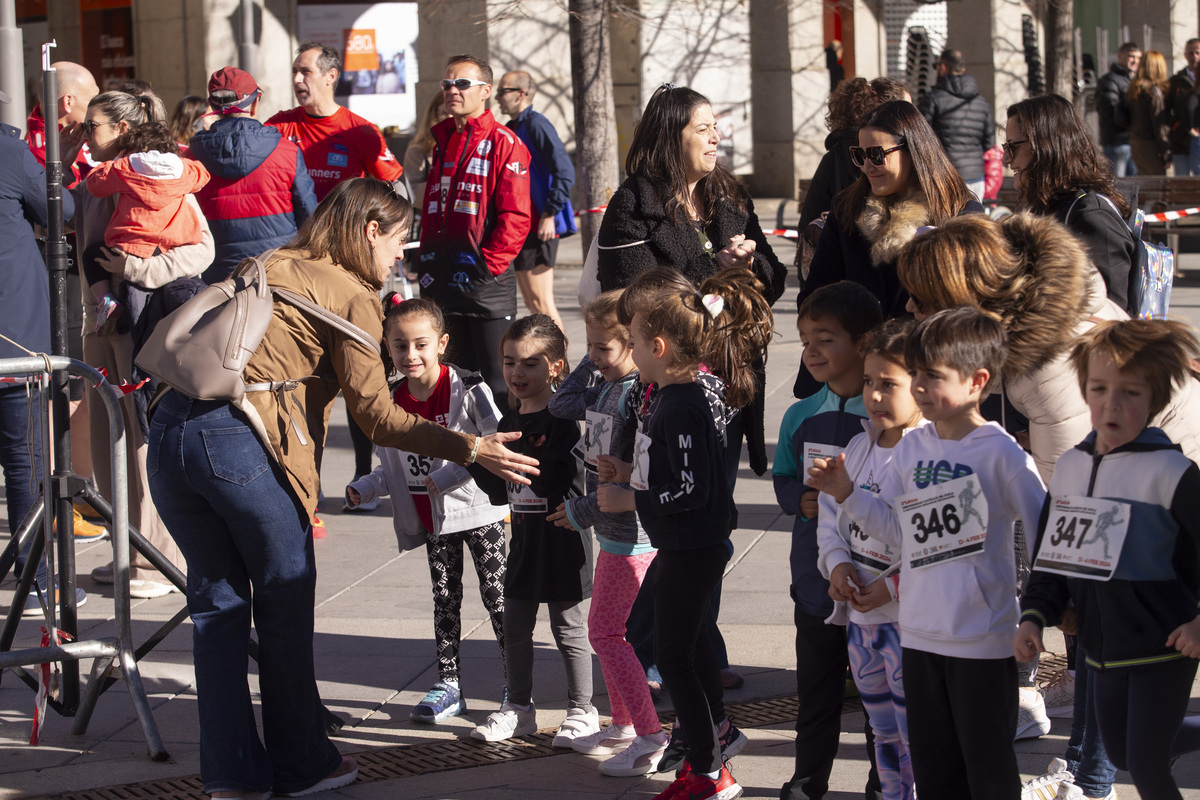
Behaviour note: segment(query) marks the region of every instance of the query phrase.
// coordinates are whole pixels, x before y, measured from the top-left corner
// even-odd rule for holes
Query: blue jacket
[[[539,214],[554,214],[556,232],[560,237],[577,233],[574,217],[574,211],[570,201],[570,190],[575,181],[575,170],[570,157],[555,130],[546,117],[530,107],[509,121],[508,125],[526,145],[531,155],[530,168],[530,193],[533,210]],[[535,221],[530,232],[536,234],[537,226]]]
[[[234,117],[217,121],[209,130],[197,133],[192,139],[188,155],[203,164],[212,176],[210,182],[197,193],[196,197],[213,233],[216,249],[215,261],[202,277],[209,284],[225,279],[243,259],[256,256],[269,249],[285,245],[316,207],[317,201],[300,149],[277,130],[248,117]]]
[[[1095,433],[1060,457],[1050,483],[1047,504],[1040,521],[1035,553],[1039,553],[1053,497],[1077,495],[1115,500],[1130,505],[1127,535],[1112,578],[1107,581],[1071,578],[1038,569],[1038,558],[1021,600],[1022,621],[1033,621],[1044,627],[1058,624],[1069,599],[1074,601],[1079,621],[1079,636],[1089,666],[1099,670],[1146,667],[1185,657],[1164,643],[1175,628],[1196,618],[1200,593],[1200,471],[1159,428],[1147,428],[1133,441],[1101,456],[1094,453]]]
[[[44,169],[38,162],[16,128],[0,123],[0,238],[5,248],[0,285],[0,333],[33,351],[48,352],[51,346],[49,291],[46,264],[36,244],[32,224],[47,225],[47,201]],[[0,338],[0,358],[22,357],[27,354]],[[74,200],[70,193],[63,191],[62,198],[64,223],[74,216]]]
[[[828,593],[828,582],[818,568],[817,518],[805,518],[800,513],[800,499],[807,492],[816,492],[805,485],[804,462],[805,443],[837,446],[844,449],[862,429],[861,420],[867,417],[861,394],[847,399],[836,395],[825,384],[816,394],[791,406],[782,420],[772,473],[776,497],[784,513],[795,516],[790,557],[792,597],[804,612],[811,616],[824,618],[833,613],[833,602]]]

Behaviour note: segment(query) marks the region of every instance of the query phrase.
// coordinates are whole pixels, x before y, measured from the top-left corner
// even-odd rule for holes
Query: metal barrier
[[[170,758],[163,745],[140,674],[133,645],[129,587],[128,469],[123,414],[116,394],[99,371],[76,360],[58,356],[0,359],[0,377],[36,376],[48,388],[51,371],[63,371],[86,379],[98,387],[92,399],[99,398],[108,413],[110,454],[114,493],[111,511],[116,637],[69,642],[58,645],[9,651],[44,547],[50,555],[50,570],[53,575],[53,551],[54,527],[48,523],[53,498],[46,488],[54,484],[49,478],[49,394],[42,395],[41,412],[43,469],[42,505],[34,508],[14,535],[0,562],[0,573],[7,570],[21,545],[31,536],[35,537],[4,626],[0,650],[0,670],[58,662],[74,662],[94,657],[93,667],[71,731],[77,736],[85,732],[100,694],[113,679],[105,679],[116,660],[125,680],[152,759],[160,762]],[[54,587],[48,587],[47,615],[49,624],[55,627]],[[63,591],[73,593],[63,601],[73,610],[74,574],[64,581]]]

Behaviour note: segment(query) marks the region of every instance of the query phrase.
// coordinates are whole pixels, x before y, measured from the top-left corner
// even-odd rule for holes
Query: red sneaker
[[[662,792],[656,796],[653,800],[686,800],[687,796],[686,783],[687,778],[691,771],[685,760],[676,774],[675,780]]]
[[[312,533],[313,540],[327,537],[327,530],[325,522],[314,512],[311,523]]]
[[[684,779],[684,787],[676,796],[677,800],[732,800],[741,796],[743,792],[742,787],[736,783],[727,767],[722,766],[717,778],[713,779],[695,771],[689,771]]]

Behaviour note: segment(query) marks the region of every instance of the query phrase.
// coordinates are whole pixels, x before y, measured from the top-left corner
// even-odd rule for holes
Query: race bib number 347
[[[988,507],[986,499],[979,485],[977,476],[970,474],[948,482],[930,486],[925,489],[896,497],[895,506],[904,536],[908,566],[913,569],[919,569],[943,562],[973,555],[983,551],[987,535]]]
[[[1061,496],[1053,500],[1039,552],[1032,568],[1071,577],[1103,581],[1110,580],[1115,572],[1128,529],[1131,508],[1128,504],[1106,499],[1081,496]]]

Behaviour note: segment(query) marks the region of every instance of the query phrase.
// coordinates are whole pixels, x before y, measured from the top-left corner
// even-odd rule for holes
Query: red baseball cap
[[[261,92],[255,79],[248,73],[236,67],[227,66],[213,73],[208,83],[208,92],[211,105],[220,108],[223,104],[216,103],[211,100],[214,91],[225,90],[231,91],[235,94],[236,102],[228,105],[234,105],[243,110],[248,107]]]

